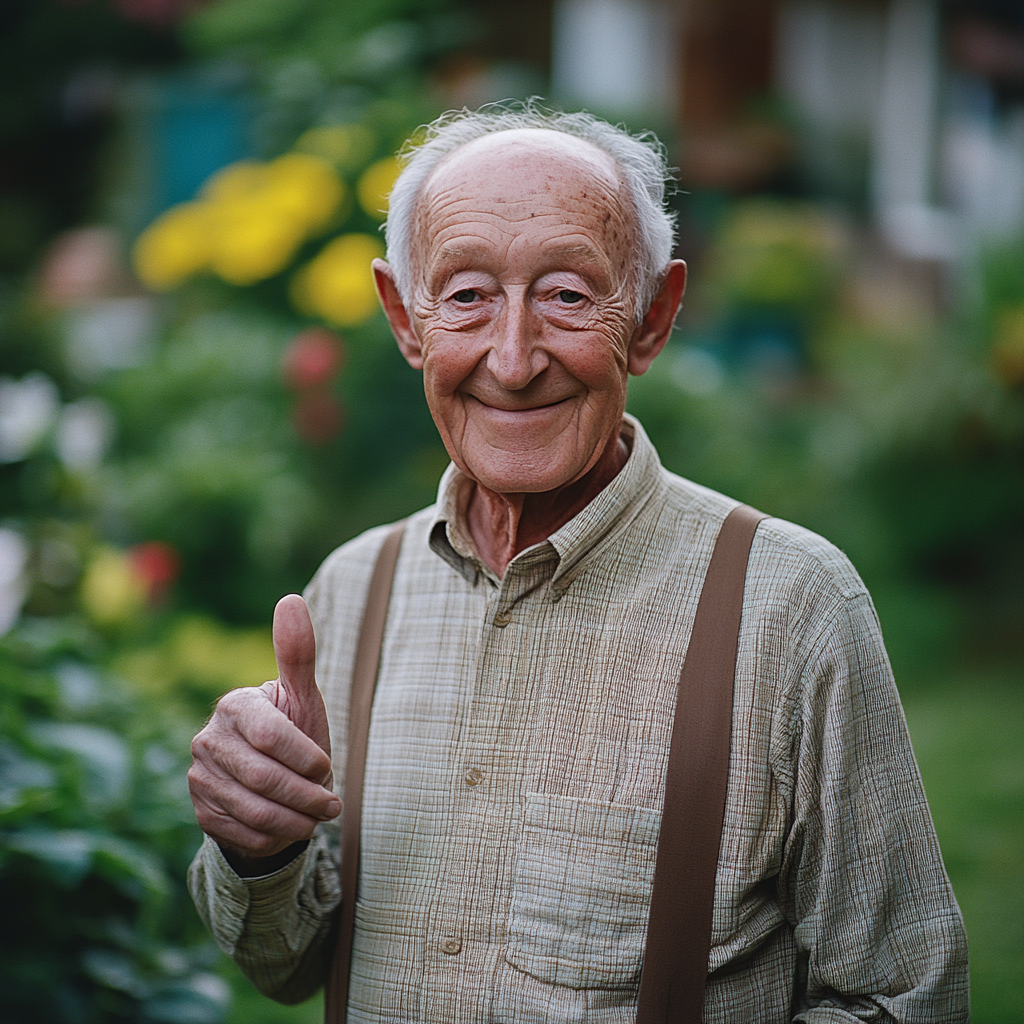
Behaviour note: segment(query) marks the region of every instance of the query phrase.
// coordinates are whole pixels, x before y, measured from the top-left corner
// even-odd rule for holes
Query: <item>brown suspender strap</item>
[[[370,718],[394,573],[405,524],[401,522],[393,527],[384,540],[371,579],[354,661],[349,712],[348,743],[344,786],[340,870],[341,892],[340,924],[335,955],[330,967],[325,996],[325,1024],[344,1024],[347,1013],[349,980],[359,866],[360,840],[364,775]]]
[[[734,675],[747,562],[753,536],[764,514],[741,504],[727,516],[720,531],[702,589],[679,686],[668,767],[662,825],[658,847],[637,1020],[638,1024],[699,1024],[702,1015],[710,940],[715,878],[727,787]],[[386,537],[372,576],[353,669],[342,833],[340,930],[327,984],[325,1024],[345,1024],[358,876],[364,771],[370,718],[391,587],[404,525],[400,522]]]
[[[764,514],[741,504],[726,517],[719,534],[703,586],[680,679],[667,774],[662,824],[658,846],[644,962],[639,992],[638,1024],[701,1024],[710,944],[716,873],[727,789],[735,669],[747,563],[754,534]]]

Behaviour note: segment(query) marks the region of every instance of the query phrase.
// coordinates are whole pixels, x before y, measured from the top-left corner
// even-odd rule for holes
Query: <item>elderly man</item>
[[[526,108],[446,117],[408,157],[389,206],[388,261],[373,264],[379,295],[403,355],[422,375],[430,409],[452,460],[434,505],[408,519],[395,573],[368,740],[359,885],[347,1012],[350,1022],[635,1021],[678,678],[714,542],[734,501],[664,471],[640,424],[625,414],[627,375],[645,373],[666,343],[685,284],[685,265],[671,257],[672,223],[662,207],[666,169],[659,149],[586,115],[553,115]],[[963,926],[943,868],[870,598],[848,561],[827,541],[771,518],[758,527],[748,565],[736,666],[729,779],[715,890],[704,1020],[718,1022],[965,1021],[967,982]],[[324,982],[339,903],[335,780],[342,780],[351,670],[370,577],[388,529],[380,527],[343,546],[326,561],[306,592],[319,650],[300,598],[284,598],[274,620],[280,680],[227,695],[195,742],[190,783],[205,841],[190,880],[198,908],[219,942],[263,991],[286,1002],[305,998]]]

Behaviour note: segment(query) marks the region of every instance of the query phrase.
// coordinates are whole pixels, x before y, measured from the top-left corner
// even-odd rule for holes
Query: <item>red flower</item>
[[[282,370],[285,381],[291,388],[300,391],[326,384],[333,380],[341,369],[344,353],[342,341],[336,334],[324,328],[315,327],[304,330],[294,337],[285,352],[282,362]]]
[[[155,541],[136,545],[129,550],[128,555],[133,572],[144,585],[149,603],[157,603],[163,598],[170,586],[179,577],[181,566],[180,557],[173,547],[163,542]]]

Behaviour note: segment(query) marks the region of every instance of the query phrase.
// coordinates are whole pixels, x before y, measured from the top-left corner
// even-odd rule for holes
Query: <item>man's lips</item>
[[[541,403],[537,403],[526,406],[509,406],[497,404],[473,395],[467,395],[466,398],[476,405],[483,408],[487,413],[502,416],[518,417],[532,415],[542,415],[547,412],[554,410],[564,405],[570,400],[570,396]]]

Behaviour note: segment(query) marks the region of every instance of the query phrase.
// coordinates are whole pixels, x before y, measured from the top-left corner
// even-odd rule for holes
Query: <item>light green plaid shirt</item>
[[[398,562],[370,734],[349,1019],[355,1022],[624,1022],[634,1020],[676,687],[703,579],[720,524],[735,502],[665,471],[635,419],[623,431],[632,452],[623,472],[583,511],[545,542],[520,553],[500,580],[477,558],[463,523],[469,483],[452,467],[441,481],[438,504],[410,518]],[[774,518],[761,524],[750,555],[737,667],[729,788],[718,870],[705,1018],[709,1022],[967,1021],[967,958],[962,922],[944,870],[870,597],[845,557],[819,536]],[[197,906],[220,944],[265,993],[289,1001],[305,998],[323,981],[326,938],[339,900],[334,826],[324,826],[305,854],[274,875],[242,881],[208,839],[194,862],[190,881]],[[379,527],[330,555],[307,590],[318,641],[318,675],[332,727],[335,779],[343,785],[349,678],[369,577],[386,530]]]

